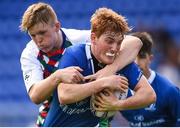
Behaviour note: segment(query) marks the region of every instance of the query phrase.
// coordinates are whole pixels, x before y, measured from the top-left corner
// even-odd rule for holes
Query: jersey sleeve
[[[172,114],[172,119],[173,117],[175,121],[176,119],[176,126],[178,126],[179,128],[180,124],[180,89],[177,87],[174,86],[168,90],[169,92],[168,94],[167,92],[167,97],[169,106],[168,108],[170,111],[171,116]]]
[[[20,61],[21,65],[21,69],[23,74],[23,77],[27,92],[29,92],[29,90],[33,84],[43,79],[43,73],[42,68],[40,63],[37,59],[37,54],[38,50],[35,49],[30,46],[30,44],[28,44],[26,48],[23,51],[21,55]]]
[[[62,28],[62,29],[71,43],[74,45],[74,44],[78,44],[84,42],[84,43],[89,42],[90,42],[90,30],[84,30],[70,29]]]
[[[138,66],[134,62],[128,65],[124,68],[123,68],[121,73],[120,71],[120,75],[122,72],[122,76],[123,74],[128,80],[129,84],[129,88],[133,90],[134,90],[135,87],[141,78],[142,74],[142,72]]]

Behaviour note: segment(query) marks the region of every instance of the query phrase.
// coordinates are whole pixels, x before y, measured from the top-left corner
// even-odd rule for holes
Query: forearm
[[[142,43],[140,39],[139,38],[127,35],[126,34],[125,38],[122,43],[121,48],[119,52],[119,54],[116,58],[113,64],[107,66],[110,71],[114,73],[119,70],[123,68],[130,63],[134,61],[137,56],[139,51],[142,46]]]
[[[149,102],[147,99],[143,98],[137,94],[137,96],[135,93],[135,95],[124,100],[121,100],[119,101],[117,107],[118,105],[119,110],[126,110],[137,109],[145,107],[152,103],[153,102]]]
[[[119,111],[120,110],[135,109],[142,108],[151,104],[155,102],[156,100],[156,95],[154,91],[150,85],[149,85],[147,81],[144,77],[143,75],[141,79],[139,84],[138,82],[138,84],[135,88],[135,94],[132,96],[124,100],[120,100],[118,103],[119,107]]]
[[[29,92],[29,95],[31,99],[35,104],[39,104],[48,99],[48,96],[49,98],[52,94],[52,93],[57,86],[59,81],[53,74],[51,75],[45,79],[38,82],[34,84],[31,88]]]
[[[100,91],[105,87],[102,86],[102,82],[97,80],[97,81],[90,82],[85,84],[69,84],[61,83],[59,84],[57,90],[58,88],[58,94],[59,102],[62,104],[68,104],[77,102],[82,100]]]

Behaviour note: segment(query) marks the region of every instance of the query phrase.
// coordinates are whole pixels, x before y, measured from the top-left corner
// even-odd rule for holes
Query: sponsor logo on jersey
[[[150,111],[155,111],[156,109],[156,105],[154,104],[156,103],[152,104],[145,108],[145,110]]]
[[[142,115],[136,115],[135,117],[134,115],[134,120],[139,121],[140,121],[140,122],[144,120],[144,116]]]
[[[88,102],[88,99],[85,99],[85,100],[78,102],[76,102],[74,107],[73,107],[69,105],[60,105],[61,108],[63,112],[64,112],[69,115],[76,114],[81,114],[89,110],[91,110],[90,105],[86,102]]]
[[[24,75],[24,79],[27,84],[30,82],[32,71],[29,72],[25,74]]]

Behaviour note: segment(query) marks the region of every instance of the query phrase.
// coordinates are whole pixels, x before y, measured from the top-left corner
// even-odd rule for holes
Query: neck
[[[95,56],[93,49],[94,50],[92,47],[92,45],[90,50],[91,52],[91,56],[93,61],[94,67],[95,72],[96,72],[100,70],[105,67],[105,64],[102,63],[98,60],[97,59]]]
[[[148,80],[151,75],[151,71],[149,67],[147,71],[143,73],[146,78],[147,78]]]
[[[90,48],[91,52],[91,53],[96,60],[100,63],[103,63],[100,61],[99,60],[96,56],[95,48],[94,48],[92,44],[91,45],[91,50]]]
[[[59,48],[61,48],[63,43],[63,38],[62,31],[59,31],[57,36],[57,40],[58,42]]]
[[[63,43],[63,39],[62,32],[60,31],[55,34],[57,34],[56,37],[57,41],[56,39],[56,44],[54,50],[53,51],[57,50],[61,48]]]

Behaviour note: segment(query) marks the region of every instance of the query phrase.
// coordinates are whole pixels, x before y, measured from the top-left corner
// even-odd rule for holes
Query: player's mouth
[[[115,55],[115,53],[106,52],[108,53],[104,54],[109,57],[114,57]]]

